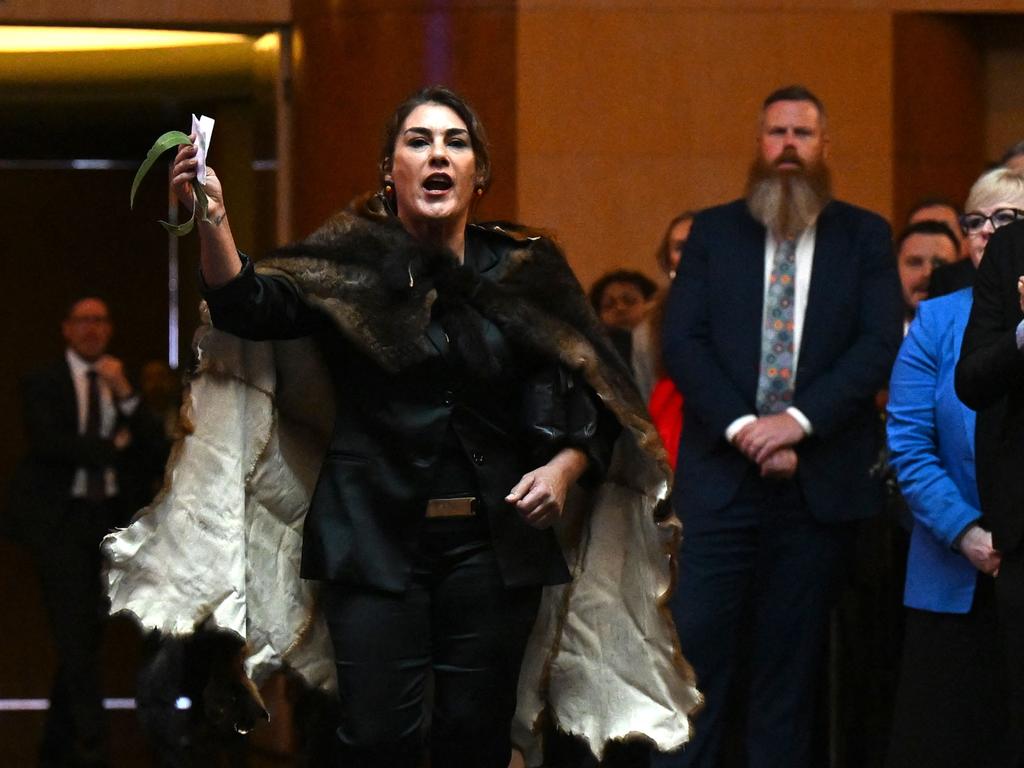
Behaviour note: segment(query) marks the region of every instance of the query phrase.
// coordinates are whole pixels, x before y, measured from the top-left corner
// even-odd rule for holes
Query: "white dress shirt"
[[[138,406],[139,400],[137,395],[116,403],[112,392],[103,379],[97,375],[100,404],[100,437],[110,438],[114,431],[119,414],[131,415]],[[70,349],[66,349],[66,358],[71,374],[77,399],[78,431],[80,435],[85,434],[88,416],[89,384],[88,374],[94,366]],[[85,498],[87,494],[87,482],[86,469],[80,466],[75,473],[71,488],[71,498]],[[104,470],[105,491],[108,498],[118,495],[117,479],[113,468],[109,467]]]
[[[795,256],[794,303],[794,332],[793,385],[795,388],[802,334],[812,272],[816,230],[816,225],[812,224],[799,235],[796,242]],[[773,262],[779,243],[769,231],[765,238],[764,273],[764,292],[761,329],[762,333],[766,322],[767,298]],[[730,443],[742,428],[757,419],[756,414],[747,414],[736,419],[727,426],[725,433],[726,438]],[[812,433],[813,427],[809,420],[798,408],[790,406],[786,410],[800,425],[808,436]]]

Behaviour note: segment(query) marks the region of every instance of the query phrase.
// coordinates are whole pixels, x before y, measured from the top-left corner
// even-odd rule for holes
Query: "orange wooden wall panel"
[[[831,116],[832,156],[837,195],[888,214],[891,207],[891,32],[889,13],[854,10],[825,12],[712,11],[660,6],[644,14],[614,3],[582,8],[562,4],[527,3],[520,8],[518,94],[519,211],[524,219],[552,228],[559,235],[584,285],[612,267],[627,266],[654,274],[653,254],[667,221],[680,210],[711,205],[740,196],[754,152],[760,101],[775,87],[802,82],[823,97]]]
[[[1008,147],[1024,139],[1024,90],[1021,85],[1024,74],[1024,14],[1010,18],[1003,16],[985,25],[983,31],[985,47],[984,54],[985,108],[986,118],[985,152],[986,160],[997,161]]]
[[[92,24],[260,24],[287,24],[291,16],[291,0],[246,0],[242,2],[211,2],[207,0],[4,0],[0,5],[0,22],[14,23],[65,24],[81,23]]]
[[[942,195],[962,205],[969,188],[984,167],[985,92],[981,42],[968,18],[956,16],[931,14],[898,14],[894,17],[893,170],[895,176],[894,211],[897,229],[915,202],[923,196]]]

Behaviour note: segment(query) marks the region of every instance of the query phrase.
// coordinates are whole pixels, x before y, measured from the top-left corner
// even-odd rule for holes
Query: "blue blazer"
[[[839,201],[831,201],[817,219],[813,264],[795,385],[794,405],[810,419],[814,433],[797,445],[799,466],[796,477],[812,514],[823,523],[860,518],[876,513],[882,503],[880,482],[870,474],[884,439],[874,397],[885,385],[902,336],[902,304],[887,222],[876,214]],[[691,514],[705,514],[729,505],[752,465],[724,436],[725,428],[739,416],[754,414],[760,359],[766,229],[749,214],[745,201],[739,200],[697,214],[678,273],[667,298],[663,337],[665,365],[684,398],[685,413],[673,503],[685,521]]]
[[[954,373],[972,304],[972,292],[969,288],[922,303],[899,353],[891,376],[887,428],[891,459],[902,492],[915,518],[908,559],[904,602],[909,607],[937,612],[966,613],[972,607],[977,571],[966,558],[952,549],[954,538],[981,515],[975,471],[975,412],[960,402],[954,390]]]

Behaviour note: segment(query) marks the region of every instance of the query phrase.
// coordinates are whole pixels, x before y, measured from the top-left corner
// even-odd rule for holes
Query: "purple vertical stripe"
[[[433,84],[449,84],[452,76],[452,41],[450,0],[435,0],[431,4],[431,10],[427,14],[424,29],[424,48],[425,52],[424,71],[426,83]]]

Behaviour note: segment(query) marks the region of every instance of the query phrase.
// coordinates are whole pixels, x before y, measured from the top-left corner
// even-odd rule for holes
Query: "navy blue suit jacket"
[[[797,446],[799,465],[796,478],[813,515],[824,522],[866,517],[880,508],[880,485],[869,470],[877,460],[881,436],[874,395],[885,386],[901,339],[902,307],[888,224],[877,214],[834,200],[825,207],[817,221],[812,273],[796,374],[794,404],[811,422],[814,433]],[[695,219],[683,259],[667,300],[663,342],[666,367],[684,397],[685,421],[678,462],[674,500],[678,513],[717,509],[729,504],[752,464],[724,438],[726,427],[742,415],[754,414],[759,367],[764,283],[765,228],[751,216],[744,200],[739,200],[701,212]]]

